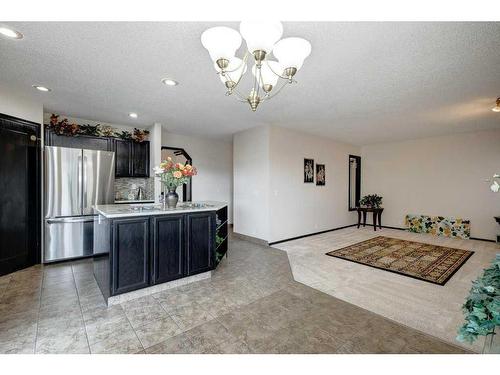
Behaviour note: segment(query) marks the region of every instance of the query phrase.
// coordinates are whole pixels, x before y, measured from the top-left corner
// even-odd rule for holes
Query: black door
[[[152,275],[154,285],[183,277],[183,272],[184,266],[183,262],[184,256],[184,215],[166,215],[151,218],[152,226],[151,231],[153,238],[153,270]]]
[[[214,258],[215,212],[208,212],[206,213],[187,214],[186,218],[187,244],[187,275],[191,275],[207,271],[213,268]]]
[[[131,177],[132,149],[132,145],[130,141],[122,140],[114,140],[115,162],[115,177]]]
[[[112,275],[112,295],[123,293],[149,286],[149,217],[139,217],[130,219],[117,219],[113,220],[112,261],[113,266]]]
[[[135,177],[149,177],[149,162],[150,158],[149,141],[145,141],[141,142],[132,142],[132,175]]]
[[[6,274],[22,268],[28,267],[40,261],[40,231],[41,227],[40,196],[40,152],[39,133],[40,125],[23,120],[0,114],[0,275]]]

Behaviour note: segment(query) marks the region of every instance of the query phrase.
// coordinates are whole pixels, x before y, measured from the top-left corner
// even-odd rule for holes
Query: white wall
[[[155,166],[159,165],[161,161],[162,132],[162,125],[159,123],[155,123],[150,129],[150,166],[151,170]],[[159,203],[159,197],[161,193],[161,183],[158,178],[154,178],[154,198],[156,203]],[[154,172],[152,170],[150,176],[152,177],[154,176]]]
[[[385,209],[382,218],[382,225],[404,227],[404,216],[408,213],[459,217],[471,220],[471,236],[486,239],[495,239],[500,228],[492,217],[500,215],[500,194],[492,193],[484,180],[500,172],[500,130],[466,133],[400,142],[371,145],[362,147],[362,194],[376,193],[383,196],[383,205]]]
[[[42,102],[20,94],[0,88],[0,113],[1,113],[42,124],[43,120],[43,106]]]
[[[269,240],[269,192],[270,188],[269,175],[269,168],[270,164],[269,153],[270,129],[266,127],[256,127],[233,135],[234,196],[234,232],[245,235],[265,240]]]
[[[194,201],[201,201],[208,200],[228,202],[228,220],[232,224],[233,198],[233,165],[232,144],[231,142],[174,134],[163,130],[162,135],[162,146],[177,147],[184,148],[193,160],[193,164],[198,170],[197,176],[193,177],[192,190],[192,196]]]
[[[271,127],[270,138],[270,229],[269,241],[271,242],[354,224],[356,220],[355,214],[348,211],[348,192],[349,154],[359,155],[361,149],[355,146],[279,127]],[[304,158],[313,158],[315,163],[325,164],[326,178],[326,186],[318,186],[314,183],[303,183],[303,166]]]
[[[359,154],[361,148],[287,129],[274,127],[257,127],[234,135],[234,193],[235,211],[234,228],[235,232],[259,238],[271,242],[354,224],[356,219],[354,214],[348,211],[348,154]],[[303,183],[303,166],[304,158],[313,158],[316,163],[326,164],[326,186],[318,186],[314,183]]]

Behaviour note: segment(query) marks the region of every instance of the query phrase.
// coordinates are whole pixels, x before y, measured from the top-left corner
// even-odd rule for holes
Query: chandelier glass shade
[[[241,45],[242,39],[239,33],[233,29],[220,26],[222,27],[214,27],[207,30],[202,34],[201,39],[202,45],[208,50],[213,61],[215,61],[220,58],[227,59],[229,60],[234,57],[236,51]]]
[[[498,97],[496,101],[496,103],[495,107],[492,108],[492,111],[496,112],[500,112],[500,97]]]
[[[302,66],[305,59],[311,54],[311,44],[305,39],[295,37],[280,39],[284,31],[281,22],[244,22],[240,22],[240,32],[228,27],[220,26],[207,29],[201,36],[201,43],[208,51],[215,68],[227,90],[226,95],[235,95],[239,101],[248,103],[254,112],[260,103],[270,99],[276,95],[288,84],[296,83],[294,78],[297,72]],[[239,85],[247,70],[247,64],[252,64],[253,85],[248,95],[243,95],[239,89]],[[235,56],[242,43],[242,36],[246,44],[246,49],[242,59]],[[277,61],[270,58],[272,53]]]

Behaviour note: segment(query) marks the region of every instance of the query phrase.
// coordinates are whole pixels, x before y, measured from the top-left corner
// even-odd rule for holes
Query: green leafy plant
[[[123,131],[115,133],[116,137],[117,137],[124,140],[131,140],[132,138],[132,133],[128,131],[123,130]]]
[[[86,125],[80,125],[79,128],[79,134],[85,135],[96,136],[101,136],[100,129],[100,124],[94,125],[84,124]]]
[[[216,247],[217,247],[224,241],[224,237],[220,236],[217,232],[216,237]]]
[[[379,196],[376,194],[369,194],[371,195],[366,195],[361,198],[359,202],[360,206],[368,206],[378,208],[380,207],[382,203],[383,197]]]
[[[457,340],[464,342],[472,343],[480,336],[485,336],[494,334],[495,327],[500,326],[500,254],[497,254],[492,266],[484,270],[483,275],[474,281],[468,297],[463,307],[465,315],[465,322],[463,326],[459,328],[458,333]]]

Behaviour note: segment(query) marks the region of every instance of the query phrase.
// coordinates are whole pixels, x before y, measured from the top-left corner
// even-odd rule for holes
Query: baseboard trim
[[[281,243],[290,241],[307,237],[321,234],[334,231],[343,229],[355,226],[357,226],[357,224],[353,224],[345,226],[344,226],[317,232],[303,235],[286,239],[281,240],[272,242],[269,243],[269,247],[270,246]]]
[[[489,239],[478,238],[474,237],[470,237],[470,239],[475,240],[488,242],[497,243],[497,241]]]
[[[326,233],[351,227],[356,227],[357,225],[356,223],[351,225],[343,226],[323,231],[307,234],[277,241],[270,242],[268,243],[263,240],[243,235],[239,235],[247,238],[242,239],[250,238],[261,242],[265,242],[267,246],[271,246],[277,244],[290,241]],[[397,230],[403,231],[407,231],[407,228],[399,227],[388,226],[382,225],[382,228]],[[471,240],[475,240],[495,243],[497,242],[495,240],[479,238],[475,237],[470,237]],[[367,224],[365,225],[373,227],[373,224]]]
[[[468,238],[471,240],[476,240],[481,241],[497,243],[496,242],[495,240],[481,238],[473,237]],[[382,228],[385,228],[398,230],[407,231],[407,228],[396,227],[386,226],[382,225]],[[368,226],[373,226],[373,224],[365,224]]]
[[[258,245],[265,246],[265,247],[269,246],[268,242],[262,239],[246,235],[234,232],[233,232],[232,236],[239,239],[254,243]]]
[[[405,231],[407,230],[407,228],[397,227],[387,226],[383,225],[381,226],[382,228],[391,229]],[[367,222],[366,226],[370,226],[373,227],[373,224],[368,224]],[[361,223],[360,227],[364,226]],[[379,228],[379,225],[377,225],[377,228]],[[357,224],[356,225],[357,227]]]

